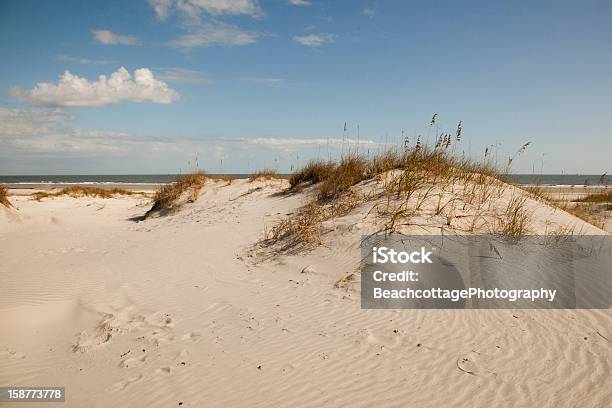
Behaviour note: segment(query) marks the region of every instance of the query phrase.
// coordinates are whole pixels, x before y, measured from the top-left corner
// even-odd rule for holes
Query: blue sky
[[[0,5],[0,174],[141,173],[172,173],[193,168],[196,155],[199,166],[211,172],[248,172],[267,166],[286,172],[314,157],[338,157],[343,137],[365,154],[399,143],[402,134],[431,140],[436,130],[428,126],[433,113],[438,113],[438,132],[453,132],[459,120],[463,120],[463,141],[457,149],[480,159],[487,145],[494,145],[501,162],[528,140],[533,144],[514,164],[514,172],[583,173],[600,174],[610,170],[612,146],[612,31],[610,2],[457,2],[254,0],[147,0],[91,2],[73,1],[49,2],[3,0]]]

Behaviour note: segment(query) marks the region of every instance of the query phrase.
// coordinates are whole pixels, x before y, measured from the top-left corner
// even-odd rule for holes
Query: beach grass
[[[606,189],[606,191],[590,194],[582,198],[575,200],[575,202],[586,203],[612,203],[612,189]]]
[[[331,173],[335,168],[335,164],[332,162],[328,162],[320,160],[311,160],[302,168],[298,171],[292,174],[289,179],[290,189],[295,190],[301,185],[307,183],[316,184],[329,178]]]
[[[195,202],[198,198],[201,190],[205,184],[208,176],[202,171],[198,171],[190,174],[178,176],[172,183],[162,185],[156,190],[152,200],[153,204],[151,208],[144,215],[145,220],[154,213],[159,212],[166,211],[178,206],[179,199],[185,194],[187,194],[187,202]]]
[[[275,170],[266,168],[255,172],[251,174],[249,178],[249,182],[253,182],[259,180],[270,180],[278,177],[278,172]]]
[[[13,207],[9,200],[8,199],[8,189],[5,185],[0,185],[0,204],[1,204],[6,207],[9,208]]]
[[[505,208],[500,211],[493,211],[493,202],[501,197],[509,186],[507,174],[512,160],[508,162],[506,170],[502,172],[487,160],[479,162],[454,154],[454,145],[459,139],[447,134],[439,137],[435,146],[429,147],[418,140],[415,145],[402,149],[390,149],[368,157],[354,153],[346,154],[339,162],[311,161],[291,176],[289,191],[294,191],[305,185],[316,185],[314,197],[299,212],[281,221],[269,230],[265,242],[271,245],[283,240],[285,248],[321,243],[322,223],[335,217],[343,216],[358,207],[369,202],[375,203],[368,214],[374,213],[384,221],[381,231],[388,233],[400,232],[402,228],[412,224],[411,218],[420,215],[432,219],[440,219],[440,228],[455,226],[458,212],[472,211],[471,224],[465,228],[466,232],[486,231],[490,233],[515,237],[529,233],[531,221],[525,197],[519,196],[512,198]],[[375,193],[362,194],[355,188],[359,183],[372,181],[376,182]],[[530,143],[526,143],[519,148],[513,159],[522,153]]]
[[[118,195],[132,196],[133,195],[142,195],[143,193],[136,192],[119,188],[106,189],[94,187],[82,186],[70,186],[72,187],[67,187],[55,192],[43,191],[36,192],[31,195],[32,199],[39,201],[45,198],[53,198],[63,196],[68,196],[74,198],[86,197],[107,199],[112,198]]]

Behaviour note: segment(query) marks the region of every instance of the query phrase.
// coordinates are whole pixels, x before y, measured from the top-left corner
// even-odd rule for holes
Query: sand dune
[[[335,282],[358,266],[360,235],[376,231],[376,223],[364,216],[369,208],[358,208],[347,216],[326,221],[325,245],[297,254],[284,253],[271,255],[270,249],[254,246],[277,221],[300,209],[308,192],[290,195],[276,194],[286,187],[285,180],[210,182],[202,190],[199,199],[166,216],[135,222],[151,206],[144,197],[98,199],[62,197],[36,202],[25,196],[10,197],[18,210],[0,209],[0,322],[0,384],[66,386],[66,407],[319,407],[323,406],[482,407],[605,407],[612,399],[612,311],[606,310],[360,310],[358,277],[336,288]],[[540,233],[554,225],[570,224],[584,233],[605,233],[565,213],[533,200],[529,202]]]

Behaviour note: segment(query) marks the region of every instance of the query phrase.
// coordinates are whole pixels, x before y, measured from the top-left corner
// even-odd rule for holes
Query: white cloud
[[[248,139],[232,139],[235,140],[239,140],[241,143],[260,146],[275,147],[304,147],[325,146],[329,143],[330,146],[353,145],[359,144],[360,145],[378,145],[379,143],[372,140],[357,140],[345,138],[344,140],[340,138],[331,138],[327,139],[319,138],[258,138]]]
[[[126,35],[122,35],[116,34],[108,30],[91,30],[95,40],[100,43],[107,45],[137,45],[138,41],[135,36]]]
[[[148,0],[149,3],[154,10],[158,19],[164,20],[168,17],[171,8],[173,4],[173,0]]]
[[[180,16],[180,24],[187,32],[167,43],[172,47],[179,48],[191,48],[217,46],[241,46],[255,43],[262,34],[254,31],[245,30],[233,25],[227,24],[219,20],[219,17],[226,15],[244,15],[256,18],[263,17],[263,12],[260,7],[257,0],[148,0],[159,20],[166,20],[172,13]]]
[[[149,0],[149,3],[153,8],[157,16],[161,20],[165,20],[174,9],[184,17],[192,19],[198,19],[203,15],[215,16],[226,15],[245,15],[257,18],[261,17],[263,13],[256,0]]]
[[[106,65],[115,63],[115,61],[107,60],[95,60],[84,58],[75,57],[69,56],[65,54],[56,54],[55,59],[59,61],[78,64],[85,65]]]
[[[371,8],[366,7],[362,10],[362,14],[366,16],[371,17],[375,15],[376,13],[376,11],[375,10]]]
[[[183,48],[208,47],[217,45],[232,46],[239,46],[248,45],[256,42],[259,35],[259,33],[249,31],[245,31],[237,27],[221,23],[216,22],[214,23],[204,23],[187,34],[180,36],[169,43],[170,47]]]
[[[12,110],[0,107],[0,174],[50,174],[87,173],[100,174],[116,172],[135,173],[157,172],[162,173],[178,172],[185,167],[187,162],[197,155],[203,168],[212,171],[248,172],[278,163],[280,172],[306,164],[310,158],[319,157],[322,151],[334,158],[339,156],[342,147],[355,149],[358,141],[335,138],[278,138],[274,137],[240,138],[218,138],[203,135],[190,137],[140,135],[117,131],[84,130],[72,123],[77,117],[53,110]],[[368,140],[360,140],[359,144],[364,150],[382,147],[381,143]],[[223,168],[219,166],[223,158]],[[296,160],[298,151],[300,158]]]
[[[125,68],[121,67],[108,78],[101,74],[95,82],[72,74],[68,70],[60,77],[58,83],[40,82],[33,89],[25,91],[17,87],[12,88],[13,95],[34,105],[66,107],[90,107],[107,105],[124,101],[161,103],[166,104],[171,103],[178,98],[178,94],[164,82],[155,78],[151,70],[143,67],[134,71],[134,79]]]
[[[331,34],[327,33],[322,33],[318,34],[313,34],[298,36],[293,37],[294,40],[299,43],[306,46],[320,46],[326,43],[330,43],[334,41],[335,37]]]
[[[202,84],[211,82],[202,72],[178,67],[172,67],[170,68],[162,68],[159,70],[155,70],[158,72],[157,76],[161,79],[165,81],[171,82],[186,83],[200,83]]]
[[[82,153],[94,151],[116,152],[122,149],[126,143],[130,143],[129,135],[125,133],[101,131],[87,131],[75,128],[64,124],[64,122],[75,120],[77,117],[59,112],[40,110],[31,111],[15,110],[0,108],[0,144],[5,151],[22,154],[33,155],[39,152],[54,153],[58,152],[69,153]]]
[[[306,0],[288,0],[289,4],[296,6],[308,6],[312,4],[310,1]]]

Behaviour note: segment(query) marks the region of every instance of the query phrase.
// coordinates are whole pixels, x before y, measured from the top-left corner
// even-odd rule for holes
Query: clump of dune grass
[[[344,195],[339,199],[323,203],[316,201],[310,202],[300,209],[294,217],[284,219],[274,226],[266,235],[266,244],[273,244],[282,240],[285,242],[281,249],[284,250],[322,244],[322,223],[333,218],[347,215],[354,209],[365,202],[365,197],[357,194],[351,191]]]
[[[53,198],[63,196],[68,196],[74,198],[86,197],[107,199],[112,198],[118,195],[125,195],[129,196],[139,194],[143,194],[119,188],[106,189],[94,187],[82,186],[70,186],[72,187],[67,187],[55,192],[42,191],[36,192],[31,195],[33,200],[40,201],[44,198]]]
[[[612,210],[612,204],[609,204],[605,198],[596,197],[590,198],[587,196],[582,199],[576,200],[573,202],[566,202],[558,203],[557,207],[563,210],[586,222],[596,226],[601,229],[605,229],[606,221],[610,215],[606,213]],[[588,201],[580,201],[584,199]]]
[[[5,207],[9,208],[13,207],[13,206],[8,199],[8,189],[5,185],[0,185],[0,204],[4,205]]]
[[[405,156],[401,155],[394,149],[389,150],[379,155],[375,155],[368,163],[367,169],[367,173],[369,176],[373,176],[384,173],[388,171],[400,168],[405,164],[404,160]]]
[[[144,214],[144,219],[157,212],[168,211],[176,207],[179,200],[184,194],[187,194],[187,202],[194,202],[198,199],[200,191],[203,187],[207,178],[204,172],[199,171],[194,173],[177,177],[175,181],[169,184],[163,185],[157,189],[153,198],[153,206]]]
[[[612,203],[612,189],[605,189],[607,190],[602,192],[591,194],[576,200],[573,202],[590,203]]]
[[[494,232],[503,235],[514,237],[518,237],[523,236],[529,233],[529,225],[531,220],[528,208],[527,209],[526,202],[527,198],[525,197],[516,196],[510,200],[504,212],[498,221],[497,228]]]
[[[357,155],[351,155],[342,159],[340,163],[329,173],[328,177],[323,180],[319,188],[318,197],[319,201],[324,201],[337,198],[343,193],[347,191],[356,184],[368,178],[367,170],[368,164],[367,160],[361,156]]]
[[[321,222],[325,219],[323,206],[315,202],[311,202],[301,209],[295,217],[284,219],[273,227],[267,236],[267,240],[271,243],[286,239],[284,250],[302,244],[321,244]]]
[[[215,181],[220,181],[228,183],[226,185],[226,186],[230,185],[238,178],[235,176],[228,175],[225,175],[221,176],[216,176],[212,179]]]
[[[331,162],[327,162],[319,160],[312,160],[306,164],[303,168],[290,176],[289,181],[291,189],[295,189],[303,183],[307,183],[316,184],[330,177],[332,172],[335,168],[335,164]]]
[[[249,180],[249,182],[253,182],[259,180],[270,180],[274,178],[278,177],[278,172],[275,170],[266,168],[258,171],[250,175]]]

